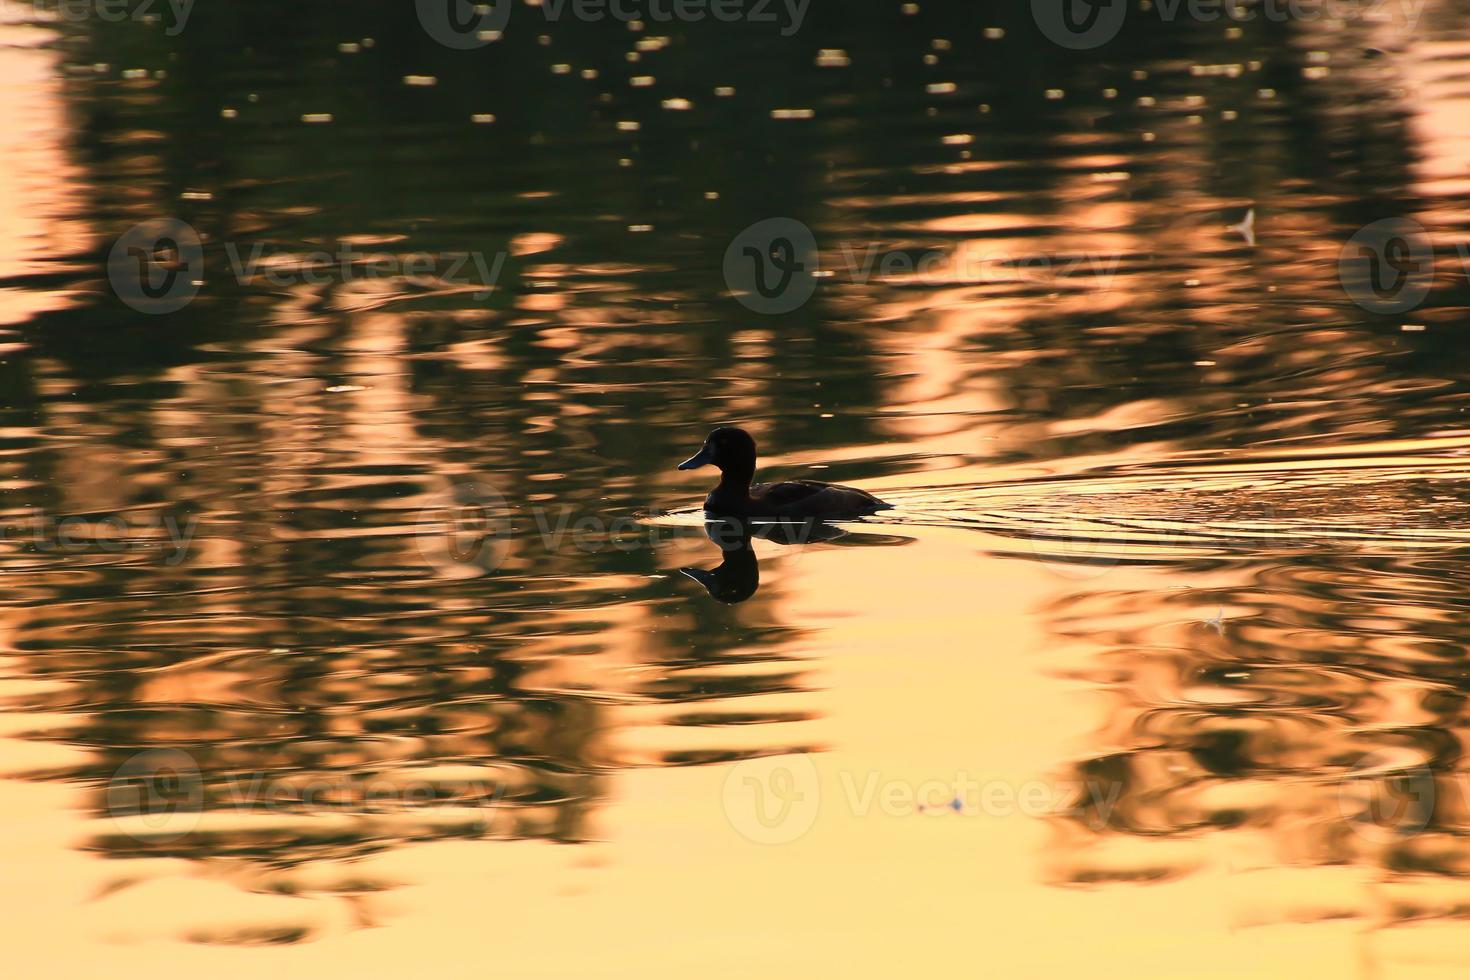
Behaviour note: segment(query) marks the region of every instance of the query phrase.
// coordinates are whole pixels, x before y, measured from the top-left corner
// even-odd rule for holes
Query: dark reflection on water
[[[1079,629],[1106,648],[1092,676],[1116,698],[1116,710],[1100,741],[1116,749],[1079,763],[1075,773],[1109,803],[1081,799],[1064,824],[1065,856],[1056,863],[1060,879],[1074,883],[1188,872],[1189,854],[1176,851],[1160,866],[1145,841],[1197,839],[1202,833],[1231,830],[1265,834],[1274,844],[1273,860],[1283,864],[1362,865],[1399,884],[1402,893],[1388,920],[1462,915],[1454,895],[1414,899],[1412,875],[1463,876],[1467,825],[1466,775],[1459,731],[1470,673],[1464,662],[1464,555],[1399,558],[1331,550],[1252,563],[1244,586],[1186,594],[1174,591],[1072,597],[1053,610],[1063,634]],[[1215,624],[1196,620],[1138,627],[1120,624],[1141,607],[1218,604],[1223,614]],[[1139,849],[1108,850],[1119,838],[1137,841]]]
[[[866,546],[911,543],[912,538],[852,530],[846,527],[815,521],[747,522],[734,519],[705,521],[705,534],[720,550],[721,563],[711,568],[685,566],[678,571],[704,587],[711,597],[726,604],[736,604],[748,600],[760,588],[759,561],[752,539],[772,541],[784,545],[802,547],[821,543]]]
[[[694,528],[642,518],[698,499],[671,467],[715,420],[749,423],[785,474],[886,486],[901,511],[826,547],[897,543],[933,524],[998,532],[1008,560],[1158,569],[1172,584],[1141,590],[1086,578],[1045,611],[1057,635],[1099,647],[1087,676],[1120,704],[1079,774],[1106,795],[1059,821],[1055,881],[1162,880],[1193,866],[1108,846],[1257,828],[1277,842],[1279,863],[1354,863],[1390,874],[1460,876],[1467,862],[1458,727],[1463,692],[1464,422],[1464,216],[1466,15],[1433,3],[1412,35],[1376,21],[1173,25],[1136,20],[1103,56],[1069,53],[1038,38],[1024,4],[816,7],[793,40],[747,24],[515,24],[485,50],[452,52],[423,34],[409,4],[199,4],[177,38],[141,24],[55,23],[0,57],[54,56],[49,162],[77,179],[29,190],[17,209],[44,222],[49,247],[0,271],[0,290],[28,301],[0,332],[0,505],[5,639],[15,676],[55,683],[11,700],[13,713],[67,718],[34,736],[89,750],[86,763],[27,772],[92,787],[98,828],[85,845],[109,856],[241,857],[272,869],[445,836],[590,840],[612,776],[631,767],[711,763],[817,747],[781,726],[821,714],[764,700],[814,692],[784,578],[762,579],[755,551],[715,549]],[[734,235],[770,215],[797,218],[814,230],[825,271],[812,302],[782,317],[753,314],[727,294],[720,263]],[[1362,224],[1407,214],[1433,230],[1438,274],[1424,306],[1396,316],[1354,306],[1337,279],[1339,249]],[[206,276],[194,302],[165,317],[119,303],[104,280],[108,248],[132,224],[167,216],[189,222],[204,238]],[[108,782],[142,752],[180,750],[197,769],[143,783],[162,797],[118,795]],[[676,706],[659,749],[621,752],[610,739],[632,705]],[[427,254],[436,262],[415,274],[363,276],[369,253],[398,267]],[[189,826],[146,819],[178,802],[203,813]],[[1205,574],[1235,578],[1181,593],[1171,582]],[[820,49],[844,50],[846,67],[819,67]],[[1253,209],[1255,242],[1231,228]],[[230,270],[254,254],[268,264],[242,276]],[[485,262],[447,273],[455,254]]]

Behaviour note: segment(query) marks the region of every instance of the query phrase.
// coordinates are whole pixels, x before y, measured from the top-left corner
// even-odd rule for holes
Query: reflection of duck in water
[[[680,569],[681,573],[700,583],[714,599],[727,604],[743,602],[757,591],[759,584],[759,568],[748,527],[731,545],[723,542],[716,527],[740,522],[725,522],[713,521],[706,524],[706,532],[712,541],[720,545],[723,555],[721,564],[712,569],[685,567]]]
[[[712,431],[699,452],[678,466],[681,471],[713,463],[721,472],[721,481],[705,500],[704,509],[709,515],[760,520],[842,520],[860,517],[893,506],[857,488],[804,480],[752,485],[756,462],[756,446],[752,437],[741,428],[721,427]]]
[[[705,533],[723,552],[723,561],[713,569],[682,567],[680,572],[703,585],[711,597],[726,604],[736,604],[749,599],[759,588],[759,566],[752,542],[753,536],[789,545],[842,540],[853,544],[905,544],[911,539],[879,534],[857,534],[813,520],[757,524],[730,518],[706,521]]]

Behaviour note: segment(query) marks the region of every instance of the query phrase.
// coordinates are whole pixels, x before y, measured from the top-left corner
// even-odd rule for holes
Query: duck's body
[[[722,485],[715,488],[706,498],[704,508],[707,514],[758,520],[768,519],[779,520],[838,520],[858,518],[891,506],[863,490],[847,486],[800,480],[761,484],[747,485],[745,495],[730,492]]]
[[[803,480],[752,485],[756,456],[755,441],[742,429],[722,426],[711,433],[699,453],[679,465],[681,470],[712,464],[721,469],[721,481],[706,498],[704,509],[708,515],[749,520],[849,520],[892,506],[862,490],[846,486]]]

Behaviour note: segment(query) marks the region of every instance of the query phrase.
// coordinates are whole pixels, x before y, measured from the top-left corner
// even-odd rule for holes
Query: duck
[[[678,465],[679,470],[689,470],[708,465],[715,465],[722,472],[720,481],[707,497],[704,504],[705,515],[743,520],[800,521],[849,520],[869,515],[893,506],[861,489],[815,481],[802,480],[752,485],[758,455],[755,440],[743,428],[722,425],[710,433],[697,453]]]

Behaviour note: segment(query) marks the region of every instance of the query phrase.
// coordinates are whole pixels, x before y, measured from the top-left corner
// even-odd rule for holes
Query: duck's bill
[[[682,470],[687,470],[697,468],[712,462],[709,447],[705,446],[696,454],[678,465],[677,469]]]

